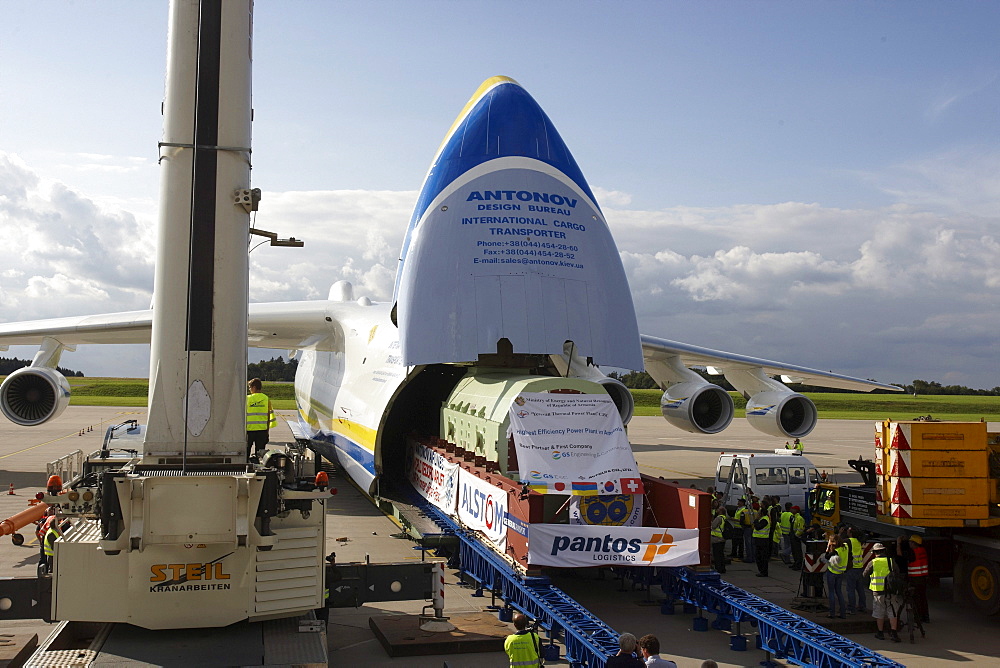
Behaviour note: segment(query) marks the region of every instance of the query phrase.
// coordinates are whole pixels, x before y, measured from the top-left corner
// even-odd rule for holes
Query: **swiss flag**
[[[637,478],[624,478],[620,480],[622,492],[625,494],[644,494],[644,488],[641,479]]]

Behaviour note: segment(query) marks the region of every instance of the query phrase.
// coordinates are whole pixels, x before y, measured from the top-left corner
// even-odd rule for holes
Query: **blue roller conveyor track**
[[[687,568],[668,568],[661,571],[661,587],[666,595],[694,605],[721,618],[737,622],[755,622],[758,629],[761,648],[772,653],[778,658],[786,658],[804,666],[827,668],[846,666],[862,668],[904,668],[899,663],[770,602],[722,580],[717,572],[696,573]]]
[[[699,574],[687,568],[662,568],[655,571],[666,597],[686,602],[733,622],[753,622],[757,625],[761,649],[800,665],[826,668],[905,668],[899,664],[865,647],[722,580],[714,570]],[[554,636],[562,635],[567,659],[574,667],[604,668],[607,659],[618,651],[617,632],[550,582],[547,577],[528,577],[515,570],[505,559],[482,544],[475,532],[464,529],[453,519],[414,492],[409,501],[445,532],[456,536],[460,540],[459,569],[474,580],[484,589],[497,593],[508,605],[535,619]]]
[[[495,552],[483,546],[474,532],[463,529],[450,517],[415,493],[409,501],[446,532],[460,538],[460,570],[476,581],[482,588],[495,592],[510,606],[537,620],[540,625],[554,635],[562,634],[567,659],[572,665],[604,668],[607,658],[618,652],[618,633],[557,587],[553,586],[547,577],[525,577]]]

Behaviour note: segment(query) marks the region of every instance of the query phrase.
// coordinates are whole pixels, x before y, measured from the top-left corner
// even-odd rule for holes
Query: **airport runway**
[[[754,666],[765,657],[760,651],[734,652],[729,649],[729,635],[720,631],[694,632],[688,615],[661,616],[658,606],[641,606],[647,592],[619,591],[617,581],[597,579],[596,574],[578,571],[572,577],[556,575],[553,581],[619,631],[659,635],[665,656],[675,659],[681,668],[698,668],[703,659],[713,658],[722,666]],[[0,491],[14,483],[15,495],[0,494],[0,518],[17,513],[46,482],[45,464],[78,448],[86,454],[99,447],[106,427],[131,419],[144,420],[144,409],[71,406],[62,416],[40,427],[26,428],[0,423]],[[947,580],[930,590],[931,621],[925,639],[897,644],[875,640],[869,633],[849,636],[910,667],[1000,665],[1000,637],[997,620],[974,615],[951,601],[951,582]],[[657,417],[634,418],[628,431],[642,471],[673,480],[699,480],[702,489],[713,472],[719,451],[769,451],[784,444],[751,429],[744,420],[737,420],[721,436],[697,436],[680,432]],[[418,601],[332,611],[328,628],[331,666],[353,665],[415,667],[443,666],[487,668],[507,666],[503,654],[475,654],[391,659],[386,655],[368,627],[368,618],[374,615],[418,613],[424,602]],[[328,510],[327,546],[342,561],[370,559],[383,562],[420,559],[411,541],[392,537],[399,529],[348,484],[341,482]],[[862,455],[870,458],[874,428],[871,421],[825,420],[805,442],[807,454],[818,467],[846,479],[852,473],[845,460]],[[768,579],[754,578],[751,564],[731,564],[724,579],[779,604],[791,600],[797,587],[797,575],[775,563]],[[25,530],[25,545],[16,548],[8,539],[0,539],[0,577],[34,577],[38,549],[33,530]],[[490,600],[471,596],[472,590],[460,585],[452,572],[446,588],[446,614],[482,611]],[[4,623],[2,633],[36,632],[43,638],[49,626],[36,620]],[[276,441],[292,439],[283,422],[272,437]],[[564,660],[546,665],[567,665]]]

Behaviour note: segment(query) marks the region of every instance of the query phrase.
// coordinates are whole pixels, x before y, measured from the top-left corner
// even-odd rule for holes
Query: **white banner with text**
[[[698,529],[668,529],[652,527],[618,527],[579,525],[531,524],[529,528],[529,565],[534,566],[575,567],[610,565],[647,566],[685,566],[699,564]]]
[[[409,478],[415,489],[430,502],[450,515],[454,515],[456,510],[459,465],[450,462],[441,454],[427,447],[410,441],[409,446]]]
[[[506,546],[507,514],[507,492],[488,483],[463,469],[459,469],[458,517],[465,526],[481,532],[503,553]]]
[[[511,432],[515,443],[520,479],[533,490],[542,493],[584,495],[643,494],[640,475],[617,408],[609,395],[588,394],[521,393],[515,399],[509,411]]]

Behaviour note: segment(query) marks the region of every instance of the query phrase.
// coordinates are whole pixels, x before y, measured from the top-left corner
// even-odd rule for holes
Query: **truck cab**
[[[876,534],[885,533],[885,525],[877,519],[875,489],[861,485],[848,486],[829,483],[820,483],[812,490],[808,503],[812,522],[829,532],[843,522],[849,523]]]
[[[716,471],[716,488],[724,493],[724,504],[735,505],[748,489],[758,496],[778,496],[783,504],[788,501],[806,511],[809,488],[819,482],[819,473],[810,460],[804,456],[777,449],[774,453],[721,453]]]

